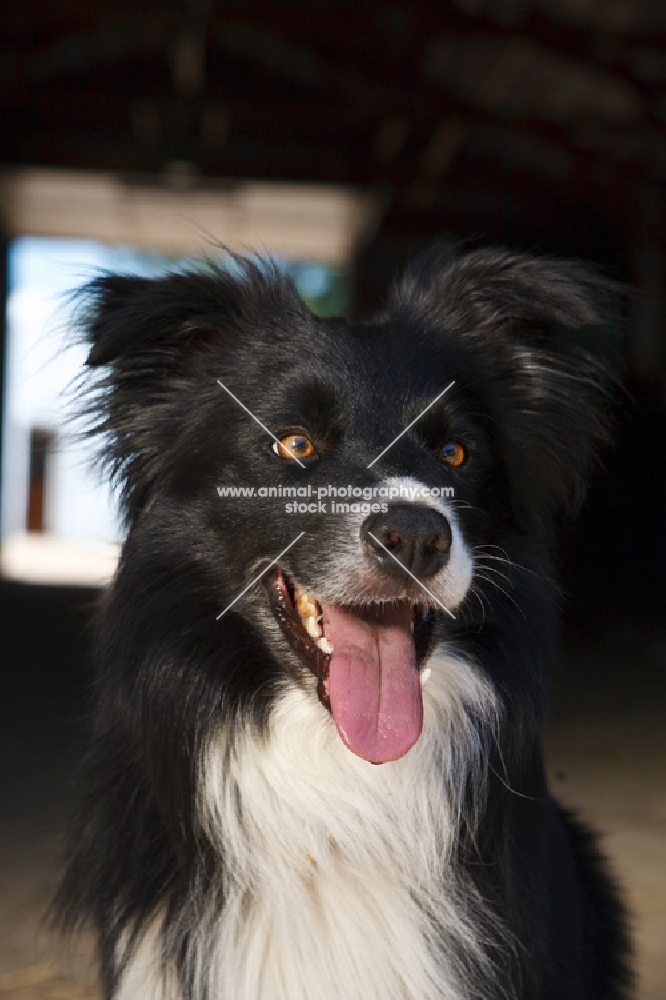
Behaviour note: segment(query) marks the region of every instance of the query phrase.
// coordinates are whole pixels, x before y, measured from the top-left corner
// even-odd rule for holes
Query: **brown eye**
[[[315,451],[314,445],[309,438],[304,435],[291,433],[284,436],[279,439],[279,443],[275,442],[272,447],[274,452],[284,459],[289,460],[306,458],[312,456]]]
[[[459,441],[450,441],[445,444],[441,450],[442,457],[446,462],[454,467],[458,467],[462,465],[466,458],[466,449]]]

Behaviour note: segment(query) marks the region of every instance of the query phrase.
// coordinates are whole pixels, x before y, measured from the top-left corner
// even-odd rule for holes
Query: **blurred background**
[[[72,291],[103,267],[150,274],[193,254],[218,253],[216,245],[271,250],[315,311],[359,316],[379,304],[389,279],[413,252],[433,239],[490,243],[590,260],[627,285],[630,294],[618,301],[618,333],[627,392],[619,407],[617,445],[606,453],[579,523],[565,538],[562,570],[567,594],[560,665],[547,737],[548,764],[555,793],[597,827],[631,909],[640,1000],[666,1000],[666,584],[666,415],[663,402],[666,346],[666,0],[385,0],[228,0],[27,1],[0,5],[0,290],[6,302],[0,320],[0,1000],[91,1000],[98,996],[86,934],[65,946],[41,922],[57,877],[62,829],[72,803],[91,685],[88,624],[100,589],[113,573],[121,536],[113,495],[97,476],[71,423],[84,351],[71,341]]]

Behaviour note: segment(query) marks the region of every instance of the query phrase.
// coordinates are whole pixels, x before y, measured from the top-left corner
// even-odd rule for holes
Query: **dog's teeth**
[[[333,648],[331,644],[328,639],[324,636],[318,640],[316,644],[321,651],[328,655],[333,654]]]
[[[420,682],[421,688],[424,688],[431,676],[432,672],[431,668],[425,668],[420,675]]]
[[[308,633],[312,638],[317,639],[321,637],[321,631],[314,616],[309,616],[305,622],[305,628]]]
[[[297,597],[296,602],[296,606],[299,614],[304,621],[312,617],[317,617],[317,610],[316,605],[312,598],[306,593],[300,593]]]

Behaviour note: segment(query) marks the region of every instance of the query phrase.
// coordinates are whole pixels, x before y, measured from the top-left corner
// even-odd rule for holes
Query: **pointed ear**
[[[223,341],[239,328],[259,330],[268,317],[282,307],[308,313],[292,283],[270,258],[246,258],[228,252],[224,261],[204,260],[192,265],[172,270],[153,278],[109,273],[101,275],[83,288],[79,296],[80,322],[85,340],[90,346],[87,362],[89,366],[122,365],[142,355],[156,363],[174,358],[179,349]]]
[[[609,305],[622,289],[590,266],[580,262],[514,253],[502,248],[483,249],[457,256],[447,248],[435,246],[417,256],[393,290],[391,300],[392,309],[407,308],[473,336],[476,329],[484,339],[491,335],[495,340],[504,333],[520,334],[521,330],[558,328],[565,335],[568,330],[576,340],[607,322]]]
[[[278,310],[305,310],[290,282],[269,262],[233,257],[229,266],[206,262],[194,267],[174,270],[156,278],[104,274],[85,287],[81,296],[81,323],[84,339],[90,346],[87,364],[95,372],[87,385],[87,410],[90,433],[101,438],[101,459],[120,489],[126,513],[132,517],[154,493],[155,482],[163,480],[174,466],[176,448],[196,431],[214,406],[220,406],[220,388],[215,384],[216,366],[237,337],[246,340],[267,336]]]
[[[511,473],[515,501],[522,518],[545,527],[557,512],[572,511],[581,503],[598,446],[608,438],[610,406],[620,371],[620,326],[614,313],[621,289],[586,265],[495,250],[479,250],[457,258],[434,250],[418,259],[394,293],[394,308],[415,313],[428,324],[455,338],[462,346],[468,366],[490,410]]]
[[[192,420],[187,402],[189,381],[184,375],[191,363],[197,336],[223,340],[224,309],[209,280],[178,272],[156,278],[111,274],[102,274],[80,292],[80,323],[84,339],[89,345],[87,364],[95,373],[84,381],[83,412],[89,435],[98,441],[100,463],[118,488],[125,517],[131,521],[148,502],[156,483],[168,473],[171,449],[179,436],[187,432],[188,420]]]
[[[214,327],[224,318],[223,300],[208,276],[182,272],[169,274],[159,278],[147,278],[125,275],[109,274],[98,277],[83,290],[85,333],[90,346],[87,362],[92,367],[113,364],[149,350],[167,355],[176,347],[192,342],[206,330],[205,339],[211,340]]]

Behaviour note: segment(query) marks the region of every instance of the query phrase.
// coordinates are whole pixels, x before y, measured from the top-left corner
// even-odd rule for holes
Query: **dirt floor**
[[[0,645],[3,673],[16,678],[0,706],[0,1000],[93,1000],[96,996],[91,943],[83,936],[66,946],[45,929],[41,921],[57,879],[61,833],[73,796],[72,772],[80,751],[86,677],[78,653],[85,615],[71,612],[71,604],[43,593],[26,600],[13,594],[8,637]],[[624,626],[607,635],[603,641],[577,641],[566,654],[566,670],[547,736],[547,757],[554,792],[598,828],[633,914],[637,977],[637,1000],[666,1000],[666,666],[666,635],[655,628]],[[56,661],[37,669],[33,665],[50,648],[59,650]],[[65,682],[56,674],[68,661]]]
[[[619,882],[632,915],[637,984],[636,1000],[666,1000],[666,642],[662,637],[620,628],[603,643],[591,643],[584,652],[571,653],[566,669],[581,679],[572,683],[551,721],[545,742],[552,788],[560,802],[573,807],[601,833],[603,846]]]

